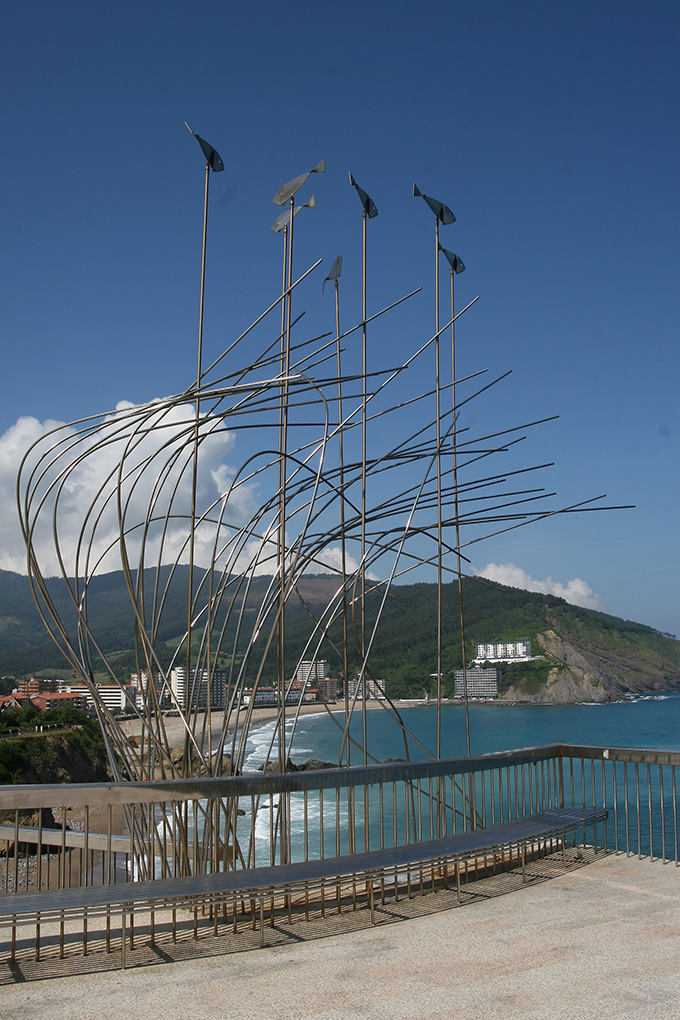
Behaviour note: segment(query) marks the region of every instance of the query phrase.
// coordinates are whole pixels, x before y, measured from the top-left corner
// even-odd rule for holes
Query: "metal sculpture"
[[[506,491],[507,473],[471,469],[517,442],[518,427],[461,441],[455,388],[470,382],[469,402],[504,376],[475,389],[477,375],[455,379],[454,324],[474,301],[455,314],[451,296],[452,379],[441,385],[437,356],[435,388],[390,396],[440,338],[438,307],[434,332],[398,364],[367,369],[366,325],[417,294],[415,290],[368,318],[366,306],[366,220],[378,212],[350,175],[363,204],[364,244],[362,317],[344,334],[340,329],[339,292],[340,256],[326,278],[335,289],[335,337],[307,337],[292,318],[292,301],[322,260],[294,279],[292,251],[295,194],[311,173],[324,170],[323,162],[283,187],[273,201],[291,206],[274,225],[285,232],[282,291],[206,370],[201,365],[204,277],[202,273],[197,380],[183,392],[139,406],[128,406],[57,428],[27,451],[19,473],[18,499],[33,594],[49,633],[92,694],[116,777],[143,780],[221,774],[226,753],[232,770],[242,770],[258,692],[273,674],[278,718],[268,757],[285,771],[293,748],[302,698],[291,691],[298,661],[325,658],[330,650],[344,673],[345,713],[331,714],[341,740],[340,764],[348,764],[354,747],[365,764],[375,760],[365,731],[366,685],[352,699],[347,695],[349,675],[368,679],[375,636],[396,583],[424,565],[436,566],[439,578],[461,579],[467,543],[589,504],[537,510],[533,501],[555,495],[536,488]],[[95,672],[104,670],[115,684],[123,682],[92,621],[91,606],[97,575],[117,567],[123,571],[132,614],[131,637],[138,677],[146,677],[135,712],[141,727],[140,746],[134,748],[98,693]],[[104,457],[110,465],[84,513],[79,534],[70,552],[62,534],[63,510],[74,482]],[[38,550],[49,531],[72,610],[67,617],[58,613]],[[326,606],[309,606],[297,595],[301,578],[311,570],[332,573],[337,585]],[[169,650],[164,627],[179,579],[185,584],[188,563],[187,625]],[[216,471],[220,488],[211,499],[200,494],[201,457],[216,450],[230,456],[230,466]],[[287,626],[294,603],[306,618],[304,648],[296,663],[287,656]],[[216,151],[196,135],[207,161],[202,265],[205,270],[208,175],[224,168]],[[167,733],[167,709],[180,719],[184,735],[183,754],[174,754]],[[407,755],[409,731],[387,688],[380,704],[403,734]],[[363,337],[360,367],[342,351],[342,341],[359,329]],[[388,419],[390,441],[366,440],[369,417]],[[441,391],[451,387],[452,411],[448,426],[440,409]],[[453,222],[451,211],[422,195],[440,222]],[[184,668],[183,697],[171,685],[171,670]],[[464,268],[460,259],[445,250],[452,278]],[[363,710],[361,736],[349,727],[353,713]],[[288,844],[287,819],[279,819],[281,846]],[[236,818],[228,821],[226,838],[236,839]],[[369,595],[376,606],[370,624],[365,613]],[[422,536],[437,539],[434,557]],[[439,733],[436,748],[421,748],[429,756],[440,754]],[[436,414],[424,410],[434,394]],[[149,834],[134,832],[141,847]],[[513,472],[513,480],[536,465]]]

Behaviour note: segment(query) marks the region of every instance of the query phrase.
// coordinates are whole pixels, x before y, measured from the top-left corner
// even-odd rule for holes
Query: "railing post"
[[[674,857],[676,867],[680,866],[680,862],[678,850],[678,823],[677,800],[676,775],[676,769],[675,765],[672,765],[672,791],[673,813],[674,845]]]
[[[613,779],[614,820],[614,832],[615,850],[616,854],[621,852],[619,844],[619,811],[618,790],[617,767],[617,763],[612,761]]]
[[[651,766],[648,762],[647,769],[648,791],[647,789],[648,803],[649,831],[649,844],[650,862],[653,863],[654,859],[653,830],[652,790],[651,787]]]
[[[607,762],[607,757],[603,754],[601,761],[602,775],[602,804],[603,808],[607,808],[606,768]],[[607,852],[608,844],[608,813],[605,817],[603,824],[603,848],[605,852]]]
[[[663,766],[659,764],[659,793],[661,812],[661,830],[662,852],[662,863],[666,864],[666,847],[665,804],[663,778]]]

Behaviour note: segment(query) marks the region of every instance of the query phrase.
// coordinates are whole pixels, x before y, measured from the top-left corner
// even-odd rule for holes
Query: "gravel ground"
[[[504,896],[394,924],[286,946],[116,972],[88,974],[0,987],[0,1020],[34,1020],[57,1017],[61,1020],[199,1020],[258,1020],[411,1020],[651,1020],[677,1020],[680,1014],[680,870],[672,865],[610,856],[568,874]]]

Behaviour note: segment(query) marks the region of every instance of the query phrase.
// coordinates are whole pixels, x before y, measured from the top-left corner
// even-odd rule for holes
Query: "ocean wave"
[[[321,850],[321,809],[318,800],[308,799],[306,807],[303,793],[292,793],[289,798],[289,831],[292,859],[303,859],[306,832],[307,836],[307,854],[310,859],[319,858]],[[280,824],[279,812],[280,802],[276,794],[273,800],[266,799],[257,807],[254,827],[249,813],[239,821],[239,839],[249,841],[254,829],[255,859],[258,865],[269,863],[273,829],[278,837]],[[336,803],[324,806],[323,816],[324,842],[327,851],[329,846],[335,846],[337,830],[341,832],[341,850],[346,849],[345,844],[347,838],[349,810],[347,803],[341,800],[336,818]]]
[[[244,760],[244,771],[256,771],[267,761],[267,757],[276,756],[278,743],[277,733],[278,727],[278,720],[269,720],[251,731],[247,738]],[[308,746],[310,733],[300,730],[299,724],[295,731],[295,737],[305,737],[304,746],[300,746],[293,738],[291,747],[291,737],[293,733],[293,720],[286,722],[286,741],[289,757],[313,756],[315,752],[314,746]]]

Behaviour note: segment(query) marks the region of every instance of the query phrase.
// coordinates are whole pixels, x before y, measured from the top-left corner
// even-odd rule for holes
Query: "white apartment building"
[[[530,661],[532,657],[530,640],[517,640],[506,642],[497,642],[477,644],[476,662]]]
[[[223,671],[214,671],[210,677],[207,670],[203,670],[199,679],[196,669],[191,669],[189,676],[189,704],[193,707],[207,707],[208,703],[213,707],[224,707],[225,702],[227,677]],[[187,696],[186,673],[186,667],[175,667],[170,674],[170,683],[173,699],[181,709],[185,709]]]
[[[326,679],[330,672],[328,660],[304,660],[300,662],[293,678],[296,683],[302,683],[306,684],[320,680]]]
[[[245,689],[243,696],[243,704],[248,705],[253,701],[253,707],[278,706],[279,702],[279,693],[277,689],[272,687],[259,687],[253,694],[253,689]],[[303,694],[303,688],[298,687],[297,689],[291,689],[286,693],[285,704],[296,706],[301,702],[301,694]],[[305,700],[303,695],[302,700]]]
[[[366,700],[385,700],[386,681],[363,678],[366,683]],[[362,681],[356,676],[347,680],[348,699],[351,703],[356,698],[356,703],[359,703],[363,700]]]
[[[131,684],[135,685],[140,692],[146,692],[149,685],[149,675],[146,670],[142,670],[139,674],[135,673],[130,673],[130,680]],[[152,683],[159,695],[163,689],[163,675],[158,671],[152,672]]]
[[[107,684],[98,683],[95,685],[97,697],[109,711],[128,711],[136,706],[137,698],[137,687],[131,684],[125,685],[113,683]],[[63,689],[69,693],[86,699],[88,710],[95,706],[95,698],[88,687],[83,684],[69,684]]]
[[[480,699],[487,700],[496,698],[498,693],[498,687],[502,677],[501,671],[496,668],[487,668],[475,667],[465,669],[465,678],[467,682],[467,699]],[[454,695],[457,700],[465,697],[464,669],[455,669],[454,674]]]

